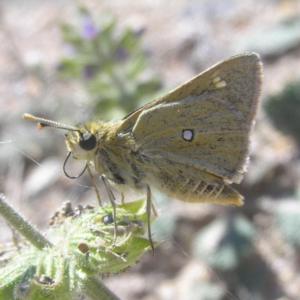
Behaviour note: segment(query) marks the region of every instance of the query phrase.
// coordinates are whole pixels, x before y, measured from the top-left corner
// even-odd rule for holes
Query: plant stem
[[[11,225],[20,233],[33,245],[40,250],[41,250],[46,247],[53,247],[53,245],[38,231],[34,228],[19,214],[12,208],[6,200],[6,198],[4,194],[0,194],[0,215],[2,215],[5,220]]]
[[[121,94],[125,96],[129,94],[128,93],[126,89],[124,84],[122,82],[118,77],[116,73],[111,69],[113,68],[109,68],[107,71],[114,83],[116,87],[120,90]],[[95,40],[93,41],[92,41],[95,52],[100,62],[103,61],[107,60],[107,58],[105,56],[105,55],[99,46],[96,40]]]
[[[91,276],[87,278],[83,280],[82,280],[81,284],[82,288],[82,293],[90,299],[93,300],[121,300],[112,292],[95,276]]]

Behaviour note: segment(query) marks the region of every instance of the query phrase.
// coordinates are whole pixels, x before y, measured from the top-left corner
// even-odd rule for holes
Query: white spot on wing
[[[185,129],[187,130],[183,130],[182,135],[183,139],[187,141],[192,141],[193,139],[194,134],[193,130],[189,129]]]
[[[217,76],[212,79],[214,84],[215,84],[221,81],[221,77]]]
[[[218,76],[214,76],[216,77],[212,77],[212,81],[216,88],[222,88],[227,86],[227,84],[225,80],[222,80],[222,78]]]
[[[227,85],[226,81],[223,80],[215,84],[216,88],[223,88],[227,86]]]

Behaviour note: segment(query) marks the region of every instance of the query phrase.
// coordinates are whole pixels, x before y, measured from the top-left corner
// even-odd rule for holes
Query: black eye
[[[94,149],[97,143],[96,138],[93,134],[89,133],[85,133],[82,135],[81,136],[79,144],[82,149],[86,150],[90,150]]]

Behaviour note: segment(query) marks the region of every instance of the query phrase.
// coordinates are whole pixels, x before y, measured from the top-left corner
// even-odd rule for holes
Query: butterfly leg
[[[117,225],[116,220],[116,207],[115,198],[109,186],[109,184],[105,175],[101,175],[101,178],[104,184],[105,189],[111,204],[113,208],[113,212],[114,226],[114,231],[113,244],[115,247],[116,243]]]
[[[154,257],[155,252],[153,243],[152,239],[151,226],[151,208],[153,207],[151,197],[151,190],[149,185],[147,184],[146,183],[147,194],[146,203],[146,207],[148,231],[148,235],[150,246],[152,250],[152,254]],[[154,211],[156,215],[156,211],[154,209]]]
[[[89,164],[87,164],[87,169],[93,185],[96,193],[99,205],[102,206],[102,204],[99,193],[95,180],[94,176],[90,168]]]

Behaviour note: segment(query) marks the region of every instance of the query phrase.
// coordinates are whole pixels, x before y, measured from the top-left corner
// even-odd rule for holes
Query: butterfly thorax
[[[89,121],[76,127],[79,131],[70,131],[65,137],[65,141],[69,152],[71,152],[73,157],[77,159],[85,160],[95,168],[96,172],[100,175],[104,174],[112,184],[116,185],[126,185],[136,189],[144,176],[137,166],[138,160],[140,163],[139,153],[131,132],[124,133],[119,131],[120,125],[122,121],[118,121],[106,123],[101,121],[93,122]],[[90,150],[83,149],[80,145],[80,139],[85,133],[90,133],[96,137],[96,143],[94,148]]]

